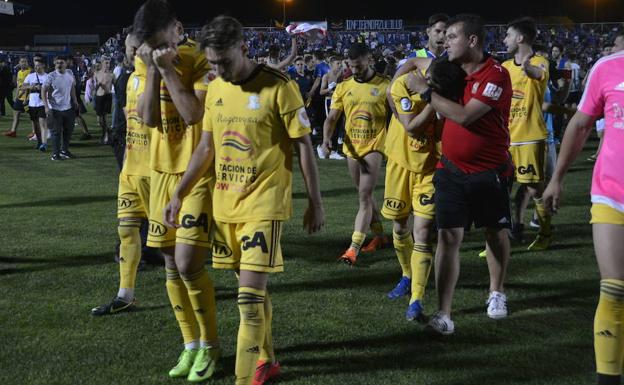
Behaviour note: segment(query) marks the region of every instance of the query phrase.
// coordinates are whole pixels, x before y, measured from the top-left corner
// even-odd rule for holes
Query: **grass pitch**
[[[310,237],[302,231],[302,215],[307,199],[298,169],[294,181],[295,216],[284,227],[282,242],[287,271],[271,277],[269,287],[274,306],[274,334],[276,350],[284,369],[279,384],[391,384],[586,384],[594,382],[592,319],[599,291],[599,279],[592,246],[589,219],[589,187],[593,164],[584,160],[597,144],[592,141],[566,178],[563,210],[554,219],[556,241],[547,252],[528,252],[525,245],[514,245],[507,278],[510,318],[500,321],[489,320],[485,313],[488,277],[485,261],[476,257],[484,242],[481,231],[471,231],[462,248],[462,270],[454,302],[455,335],[438,339],[423,333],[419,325],[405,321],[406,300],[390,301],[384,297],[400,277],[400,269],[392,248],[363,256],[354,269],[335,261],[348,244],[357,207],[356,192],[348,178],[345,161],[320,161],[321,186],[327,218],[325,230]],[[90,308],[110,300],[117,291],[118,269],[113,260],[116,232],[117,171],[110,147],[97,145],[96,140],[79,142],[77,127],[72,148],[78,159],[52,163],[49,153],[41,154],[24,138],[31,125],[24,115],[16,139],[0,136],[0,216],[2,220],[0,263],[0,383],[9,385],[94,384],[180,384],[186,381],[169,379],[166,374],[182,349],[181,337],[164,288],[165,269],[155,266],[139,273],[136,293],[139,311],[102,318],[91,317]],[[209,270],[217,285],[219,330],[224,351],[223,370],[210,384],[232,384],[238,313],[236,302],[236,283],[231,272]],[[431,282],[424,302],[428,312],[435,310],[435,292]],[[9,129],[10,118],[0,117],[0,132]],[[92,133],[98,133],[92,112],[87,115]],[[375,196],[381,202],[384,181],[381,177]],[[384,222],[387,233],[391,232],[391,222]],[[529,231],[528,240],[536,233]]]

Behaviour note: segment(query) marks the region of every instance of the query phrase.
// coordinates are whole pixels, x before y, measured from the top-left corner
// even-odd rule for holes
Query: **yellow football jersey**
[[[246,82],[238,84],[229,83],[218,77],[209,84],[206,98],[203,129],[213,133],[215,148],[215,162],[216,184],[213,195],[214,206],[213,215],[217,221],[233,223],[288,219],[292,212],[291,194],[292,190],[292,138],[300,138],[310,133],[310,125],[299,89],[296,83],[281,72],[259,64]]]
[[[398,119],[393,115],[389,127],[385,144],[385,152],[387,156],[402,167],[413,172],[420,173],[427,173],[433,171],[439,158],[438,152],[436,146],[443,121],[437,119],[431,123],[424,133],[419,138],[413,138],[407,135],[404,127]],[[406,74],[396,79],[391,87],[391,94],[397,113],[401,115],[419,114],[425,108],[426,103],[422,101],[419,94],[412,94],[408,88],[406,82],[408,75]]]
[[[137,109],[138,99],[139,95],[143,93],[145,88],[145,78],[133,72],[128,81],[126,92],[127,96],[126,103],[127,122],[126,145],[126,151],[122,174],[150,177],[150,141],[151,133],[150,128],[144,125],[142,120],[138,115]]]
[[[19,90],[23,84],[25,80],[25,79],[32,71],[31,67],[26,69],[18,71],[16,78],[18,93],[19,97],[17,98],[23,101],[27,101],[29,93],[28,92],[24,92],[20,94]]]
[[[338,84],[332,97],[331,108],[345,112],[345,128],[346,134],[344,139],[343,152],[351,158],[358,158],[374,151],[383,151],[385,138],[388,113],[386,98],[386,90],[390,83],[390,79],[376,73],[371,80],[365,83],[357,81],[353,76]]]
[[[522,69],[522,66],[515,63],[513,58],[504,62],[503,65],[509,72],[512,84],[513,93],[509,118],[509,127],[511,143],[519,143],[543,140],[547,138],[547,131],[542,111],[542,104],[544,100],[544,96],[548,81],[548,75],[549,64],[546,58],[535,55],[530,60],[530,64],[539,67],[544,71],[542,79],[537,80],[529,78]]]
[[[160,102],[161,124],[152,132],[151,143],[151,152],[150,167],[157,171],[165,173],[183,173],[186,169],[193,151],[199,142],[201,135],[201,122],[194,125],[186,125],[176,108],[166,87],[165,82],[161,80],[160,95]],[[178,54],[175,64],[175,69],[185,87],[190,90],[206,90],[208,83],[208,72],[210,68],[204,54],[199,51],[199,45],[193,40],[187,39],[177,46]],[[139,57],[135,57],[135,72],[142,76],[146,76],[146,67]]]

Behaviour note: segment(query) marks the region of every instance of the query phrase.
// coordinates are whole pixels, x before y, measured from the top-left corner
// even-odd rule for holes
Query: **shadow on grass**
[[[96,196],[74,196],[52,199],[26,202],[22,202],[0,205],[0,209],[5,208],[24,208],[37,207],[60,206],[70,206],[82,204],[89,204],[97,202],[115,201],[117,197],[113,195],[100,195]]]
[[[101,254],[77,256],[73,257],[58,258],[58,259],[51,258],[45,261],[39,258],[22,258],[0,257],[0,262],[13,264],[22,263],[30,264],[31,263],[38,263],[38,265],[21,267],[0,267],[0,275],[8,275],[22,273],[27,273],[41,271],[45,271],[54,269],[71,267],[69,268],[88,266],[107,264],[112,262],[111,253],[101,253]]]

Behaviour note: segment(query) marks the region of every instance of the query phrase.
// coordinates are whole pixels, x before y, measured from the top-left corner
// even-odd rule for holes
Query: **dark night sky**
[[[312,20],[325,19],[334,20],[348,18],[402,18],[407,21],[424,21],[431,13],[444,12],[451,14],[466,12],[478,13],[491,23],[504,23],[518,16],[526,15],[535,17],[566,16],[577,22],[593,22],[593,0],[512,0],[490,1],[432,0],[428,1],[384,0],[373,1],[361,0],[291,0],[287,5],[287,19],[292,20]],[[134,0],[93,0],[90,4],[101,4],[98,8],[87,9],[85,1],[53,0],[18,0],[21,4],[31,5],[31,10],[22,16],[8,16],[0,15],[0,25],[6,26],[23,24],[52,26],[67,25],[128,25],[132,20],[133,14],[142,2]],[[185,24],[199,24],[219,13],[227,13],[240,19],[244,22],[268,24],[271,19],[282,20],[282,4],[280,0],[257,0],[251,1],[229,0],[224,1],[214,0],[170,0],[176,9],[179,17]],[[624,0],[596,0],[598,4],[598,21],[624,21]]]

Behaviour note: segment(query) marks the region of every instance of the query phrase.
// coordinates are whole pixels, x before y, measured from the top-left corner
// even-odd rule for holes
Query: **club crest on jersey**
[[[249,96],[249,100],[248,103],[247,108],[251,110],[259,110],[261,106],[260,105],[260,100],[259,95],[255,94]]]
[[[378,88],[372,88],[371,91],[371,95],[377,97],[375,96],[379,96],[380,92]]]
[[[405,97],[400,100],[401,108],[404,112],[406,112],[410,111],[412,107],[412,103],[410,99],[406,97]]]
[[[301,107],[297,113],[299,121],[304,127],[309,128],[311,127],[311,124],[307,115],[305,108]]]
[[[471,93],[473,94],[477,94],[476,93],[478,89],[480,84],[479,82],[475,82],[472,87]]]

